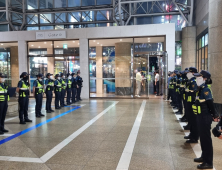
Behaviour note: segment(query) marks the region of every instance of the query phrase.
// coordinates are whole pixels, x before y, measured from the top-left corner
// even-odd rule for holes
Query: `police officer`
[[[61,76],[60,82],[61,84],[62,89],[61,87],[61,95],[60,106],[62,107],[66,106],[64,102],[65,98],[66,90],[66,83],[65,76],[62,72],[60,76]]]
[[[29,80],[28,76],[29,76],[27,72],[23,72],[20,76],[21,80],[18,82],[18,86],[17,87],[16,92],[19,93],[19,114],[20,124],[26,124],[26,122],[31,122],[33,121],[28,118],[28,112],[29,96],[29,89],[30,83],[29,85]]]
[[[197,90],[196,77],[192,74],[197,73],[197,69],[195,67],[191,67],[190,66],[189,71],[187,74],[188,81],[187,86],[185,92],[186,90],[186,100],[187,98],[186,105],[186,110],[185,108],[187,119],[188,117],[188,125],[183,128],[186,130],[190,129],[190,133],[189,135],[184,137],[185,139],[189,139],[185,142],[188,143],[197,143],[199,138],[199,134],[197,124],[197,117],[193,112],[192,106],[195,101],[196,93]]]
[[[36,101],[35,112],[36,117],[39,118],[42,116],[44,116],[41,112],[42,106],[42,102],[44,90],[44,84],[42,78],[43,75],[41,74],[36,75],[37,79],[33,82],[33,93]]]
[[[83,81],[81,76],[80,78],[80,72],[77,72],[77,78],[76,76],[77,86],[77,101],[81,101],[82,100],[80,96],[81,96],[82,83]]]
[[[182,99],[181,95],[181,91],[180,86],[182,82],[182,72],[179,72],[178,70],[177,74],[177,78],[176,82],[177,80],[176,85],[176,98],[178,111],[174,114],[176,114],[180,115],[183,114]]]
[[[216,122],[219,117],[219,116],[216,112],[214,107],[213,98],[212,92],[208,85],[204,82],[211,78],[211,74],[208,72],[203,70],[199,73],[195,73],[194,76],[197,76],[196,81],[198,88],[195,104],[193,107],[193,110],[197,117],[197,123],[199,131],[200,137],[200,141],[202,152],[202,154],[200,158],[195,158],[194,161],[195,162],[203,163],[199,165],[196,167],[199,169],[212,169],[213,167],[213,148],[212,143],[211,132],[212,116]]]
[[[179,71],[175,70],[174,70],[173,74],[173,78],[171,79],[172,89],[171,93],[172,95],[172,102],[171,106],[173,106],[173,109],[177,110],[178,109],[177,104],[176,88],[177,76],[177,72]]]
[[[72,86],[72,78],[71,74],[68,73],[67,76],[66,85],[67,83],[67,105],[70,105],[71,104],[70,99],[71,101]]]
[[[4,128],[4,123],[8,107],[9,95],[8,91],[8,87],[6,83],[5,84],[5,80],[4,77],[2,73],[0,73],[0,135],[5,133],[9,131]]]
[[[59,74],[56,74],[55,77],[54,85],[55,99],[55,109],[61,109],[60,104],[59,106],[59,101],[61,105],[61,89],[62,83],[61,85],[60,80],[61,78]]]
[[[46,112],[49,113],[54,112],[54,110],[52,110],[51,105],[53,95],[52,91],[54,90],[54,81],[53,74],[47,73],[46,76],[47,79],[45,81],[45,85],[46,101]]]
[[[75,103],[76,101],[76,96],[77,86],[77,82],[75,73],[72,73],[72,103]]]

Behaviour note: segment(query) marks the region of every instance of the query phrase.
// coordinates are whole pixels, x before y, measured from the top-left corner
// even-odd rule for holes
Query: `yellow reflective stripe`
[[[192,97],[190,96],[189,95],[187,101],[190,102],[192,101]]]
[[[202,107],[198,106],[198,113],[201,114],[201,108]]]
[[[183,94],[183,97],[185,101],[185,94]]]

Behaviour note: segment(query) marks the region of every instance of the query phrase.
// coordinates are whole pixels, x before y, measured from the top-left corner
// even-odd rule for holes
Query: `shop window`
[[[208,45],[208,34],[206,34],[205,37],[205,45]]]

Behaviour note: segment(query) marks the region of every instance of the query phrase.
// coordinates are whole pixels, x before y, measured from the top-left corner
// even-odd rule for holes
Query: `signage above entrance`
[[[57,39],[66,38],[66,31],[49,31],[45,32],[36,32],[36,39]]]

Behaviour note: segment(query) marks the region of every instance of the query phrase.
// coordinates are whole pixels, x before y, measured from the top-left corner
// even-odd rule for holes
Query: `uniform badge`
[[[203,93],[207,96],[209,95],[209,92],[207,91]]]
[[[192,85],[193,89],[195,86],[196,85]]]

